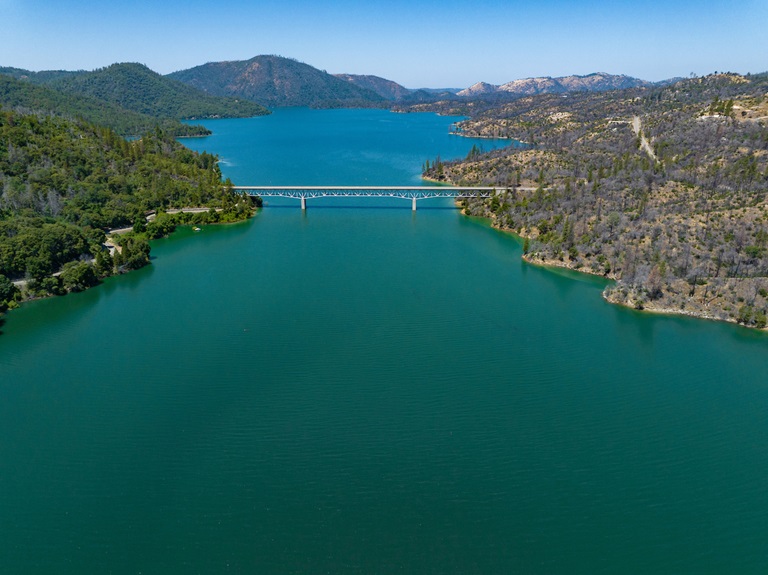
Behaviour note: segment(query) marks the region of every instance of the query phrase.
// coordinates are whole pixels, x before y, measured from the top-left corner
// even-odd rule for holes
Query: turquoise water
[[[271,116],[248,119],[221,120],[203,123],[214,131],[213,135],[205,138],[185,139],[184,143],[194,149],[212,151],[220,155],[223,174],[239,185],[416,185],[421,183],[421,165],[428,160],[432,163],[438,155],[444,159],[465,157],[474,143],[487,151],[507,144],[503,140],[472,140],[449,134],[450,125],[461,118],[440,117],[434,114],[397,114],[379,110],[330,110],[316,111],[300,108],[276,109]]]
[[[644,314],[608,305],[600,299],[601,280],[524,266],[518,242],[458,213],[445,200],[425,200],[414,215],[407,200],[314,200],[303,214],[290,199],[270,205],[247,223],[177,233],[153,244],[153,265],[87,292],[35,303],[9,314],[0,339],[0,560],[1,573],[585,573],[764,573],[768,564],[768,377],[768,337],[735,326]],[[184,143],[223,154],[223,171],[237,183],[251,183],[274,167],[271,184],[359,183],[357,167],[372,159],[368,183],[412,184],[426,158],[465,154],[474,142],[446,135],[451,119],[428,115],[401,116],[379,111],[287,111],[262,119],[206,122],[215,136]],[[388,158],[400,141],[411,160]],[[329,169],[333,156],[349,158]]]

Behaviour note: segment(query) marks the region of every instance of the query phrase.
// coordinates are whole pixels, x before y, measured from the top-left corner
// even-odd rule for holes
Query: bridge
[[[308,198],[332,197],[391,197],[412,200],[412,210],[416,212],[416,204],[417,200],[432,198],[488,198],[496,194],[496,187],[417,186],[233,186],[233,191],[253,196],[268,197],[282,197],[300,199],[302,210],[306,210]]]

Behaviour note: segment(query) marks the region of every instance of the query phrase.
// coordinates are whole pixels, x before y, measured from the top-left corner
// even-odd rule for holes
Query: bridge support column
[[[306,198],[305,196],[301,196],[301,209],[305,211],[306,209]]]
[[[417,203],[417,198],[414,196],[412,199],[412,211],[415,212],[417,208],[416,201]]]

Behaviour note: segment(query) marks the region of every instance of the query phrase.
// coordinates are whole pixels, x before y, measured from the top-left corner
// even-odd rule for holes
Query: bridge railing
[[[260,197],[282,197],[300,199],[302,209],[306,209],[306,202],[307,198],[332,197],[393,197],[412,200],[412,208],[415,212],[417,200],[444,197],[453,198],[484,198],[491,197],[497,193],[498,188],[488,187],[426,186],[232,186],[234,191]]]

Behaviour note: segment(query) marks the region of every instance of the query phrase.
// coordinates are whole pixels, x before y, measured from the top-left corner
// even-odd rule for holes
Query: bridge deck
[[[320,197],[396,197],[408,199],[421,199],[443,197],[489,197],[496,193],[496,188],[488,187],[458,187],[436,186],[233,186],[233,190],[263,197],[315,198]]]
[[[438,198],[486,198],[491,197],[497,193],[497,188],[489,187],[426,186],[232,186],[234,191],[260,197],[281,197],[301,199],[301,209],[306,209],[306,200],[311,198],[328,197],[392,197],[412,200],[412,209],[416,211],[416,201],[421,199]]]
[[[373,186],[325,185],[289,186],[287,185],[264,185],[260,186],[233,186],[234,189],[243,190],[445,190],[449,191],[462,190],[467,190],[490,191],[497,189],[493,187],[453,186]]]

